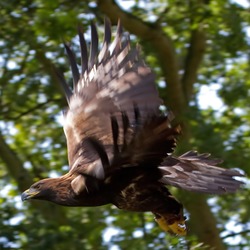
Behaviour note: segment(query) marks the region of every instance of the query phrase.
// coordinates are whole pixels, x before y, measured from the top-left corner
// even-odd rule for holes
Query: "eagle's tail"
[[[217,159],[213,159],[209,158],[210,154],[199,154],[193,151],[190,151],[178,157],[173,157],[171,156],[166,158],[159,168],[162,173],[162,177],[160,181],[161,182],[168,185],[172,185],[178,187],[191,191],[195,191],[205,193],[216,194],[231,193],[236,191],[244,183],[241,181],[236,179],[235,177],[243,177],[244,175],[238,171],[233,169],[226,169],[216,166],[223,161]]]

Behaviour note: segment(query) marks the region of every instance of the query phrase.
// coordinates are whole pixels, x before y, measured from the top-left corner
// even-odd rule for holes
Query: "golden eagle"
[[[233,177],[242,175],[238,171],[220,168],[217,165],[221,160],[210,159],[208,154],[200,154],[190,151],[178,157],[174,157],[172,153],[176,145],[176,137],[180,132],[179,126],[171,127],[172,117],[161,112],[159,108],[163,101],[158,96],[154,75],[140,57],[138,48],[130,48],[129,36],[123,34],[121,25],[118,23],[116,36],[111,43],[111,23],[106,19],[103,45],[99,52],[97,29],[93,23],[91,27],[91,47],[88,51],[83,33],[79,30],[79,36],[81,52],[81,74],[78,69],[74,54],[68,45],[65,45],[72,71],[74,84],[73,91],[68,87],[65,80],[61,77],[61,84],[64,90],[68,103],[68,109],[64,114],[65,121],[64,130],[67,139],[68,155],[70,169],[68,173],[58,178],[49,178],[38,181],[22,194],[22,200],[34,199],[47,200],[65,206],[100,206],[106,204],[113,204],[121,209],[140,212],[151,211],[161,228],[168,232],[181,235],[186,233],[185,219],[183,215],[183,207],[169,192],[166,185],[172,185],[186,190],[217,194],[234,192],[243,184]]]

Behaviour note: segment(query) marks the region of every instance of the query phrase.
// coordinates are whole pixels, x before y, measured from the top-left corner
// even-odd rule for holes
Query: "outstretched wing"
[[[106,19],[105,26],[104,44],[99,52],[98,45],[98,37],[96,28],[92,23],[91,30],[91,46],[89,55],[83,34],[79,30],[79,35],[81,51],[81,74],[79,70],[74,55],[69,46],[65,45],[71,66],[74,86],[72,92],[62,77],[61,82],[68,101],[69,108],[65,113],[65,120],[64,129],[67,141],[70,170],[81,174],[90,176],[96,179],[103,179],[105,174],[110,174],[120,167],[138,166],[159,168],[159,180],[164,184],[170,184],[187,190],[218,194],[236,191],[243,182],[234,179],[235,176],[242,176],[238,171],[220,168],[216,166],[220,161],[207,158],[208,154],[199,154],[191,151],[179,157],[169,155],[175,146],[175,138],[179,131],[178,127],[171,128],[171,118],[160,114],[159,107],[162,103],[156,90],[154,73],[140,60],[138,48],[130,49],[129,37],[123,35],[120,23],[118,23],[117,32],[114,40],[110,45],[111,37],[111,25]],[[78,187],[82,188],[87,180],[80,175],[72,182]],[[94,179],[90,178],[93,184]]]
[[[98,47],[98,37],[96,28],[92,23],[91,30],[91,45],[89,57],[85,40],[81,31],[79,31],[79,35],[81,51],[81,73],[79,73],[77,64],[73,53],[67,44],[65,47],[70,61],[73,76],[74,88],[72,92],[62,78],[62,83],[68,102],[69,107],[65,114],[65,120],[64,129],[67,140],[68,152],[68,157],[71,170],[94,176],[98,178],[103,178],[103,170],[104,158],[97,154],[97,150],[93,150],[93,147],[102,145],[109,159],[113,158],[114,152],[114,125],[118,129],[119,137],[116,144],[123,145],[125,140],[124,137],[126,134],[127,139],[132,136],[138,126],[138,111],[140,114],[140,123],[143,125],[147,118],[157,114],[162,101],[159,97],[156,88],[154,75],[151,71],[143,62],[140,58],[138,48],[130,49],[129,37],[122,34],[122,29],[120,23],[118,23],[117,32],[114,40],[110,45],[111,37],[111,27],[109,21],[105,19],[105,28],[104,43],[99,53]],[[97,144],[89,138],[94,138],[98,140]]]
[[[199,154],[193,151],[190,151],[182,155],[177,158],[171,156],[165,159],[159,167],[162,173],[162,179],[160,180],[162,183],[182,188],[191,191],[195,191],[204,193],[217,194],[229,193],[234,192],[244,183],[234,178],[244,176],[239,171],[231,169],[226,169],[216,166],[223,161],[217,159],[213,159],[209,158],[210,154]]]

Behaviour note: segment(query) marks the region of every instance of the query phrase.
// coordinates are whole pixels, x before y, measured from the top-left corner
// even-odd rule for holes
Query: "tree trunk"
[[[32,183],[32,179],[33,179],[29,172],[23,167],[23,163],[5,141],[4,137],[0,133],[0,156],[3,162],[5,163],[7,170],[10,175],[16,182],[18,186],[18,188],[22,193],[25,189],[29,188]],[[31,203],[42,215],[45,219],[50,221],[54,221],[60,225],[64,225],[67,224],[67,219],[62,207],[57,206],[51,203],[34,201],[31,201]]]
[[[181,191],[179,195],[180,199],[184,206],[190,214],[190,218],[187,222],[188,230],[188,234],[195,234],[199,240],[201,242],[205,245],[211,246],[213,250],[214,249],[219,250],[224,250],[225,247],[219,236],[219,230],[217,229],[217,225],[216,220],[210,208],[207,203],[206,197],[205,195],[193,193],[185,191]]]

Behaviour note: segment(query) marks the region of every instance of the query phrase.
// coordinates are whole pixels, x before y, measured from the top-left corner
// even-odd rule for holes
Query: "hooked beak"
[[[34,198],[39,192],[39,191],[28,189],[22,193],[21,198],[22,201],[28,200]]]

